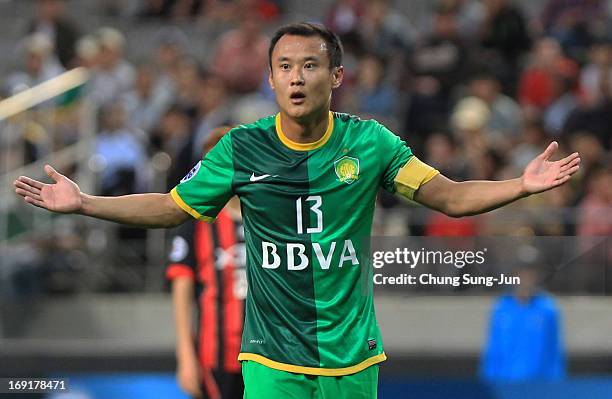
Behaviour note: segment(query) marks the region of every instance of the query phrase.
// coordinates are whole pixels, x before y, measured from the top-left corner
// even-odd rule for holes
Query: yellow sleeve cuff
[[[205,221],[210,223],[214,222],[214,218],[202,215],[194,209],[189,206],[180,196],[175,186],[170,193],[172,198],[179,207],[194,218]]]
[[[424,184],[430,181],[430,180],[441,172],[419,160],[416,156],[412,156],[408,161],[398,172],[394,180],[397,193],[406,198],[412,200],[415,192]]]

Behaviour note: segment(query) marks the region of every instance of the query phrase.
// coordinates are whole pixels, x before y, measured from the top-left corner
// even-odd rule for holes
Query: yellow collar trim
[[[286,137],[286,136],[282,130],[280,113],[276,114],[275,123],[276,131],[279,139],[284,145],[293,150],[302,151],[308,151],[316,149],[322,147],[328,141],[331,136],[333,131],[334,125],[333,115],[331,111],[329,113],[329,119],[327,129],[323,136],[318,140],[314,142],[310,143],[301,143],[295,142]]]

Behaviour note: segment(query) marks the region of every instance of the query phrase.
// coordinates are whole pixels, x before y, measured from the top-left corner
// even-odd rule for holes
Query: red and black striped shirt
[[[247,286],[246,273],[246,257],[242,222],[233,220],[227,211],[222,211],[215,222],[211,224],[199,221],[189,221],[173,231],[172,244],[166,276],[170,280],[181,276],[194,279],[197,310],[197,345],[200,363],[204,369],[222,370],[226,372],[236,373],[240,372],[240,364],[237,359],[240,349],[244,316],[243,312]]]

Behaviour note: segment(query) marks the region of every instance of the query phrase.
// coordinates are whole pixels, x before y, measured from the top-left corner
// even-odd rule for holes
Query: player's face
[[[330,68],[330,62],[325,41],[319,36],[306,37],[290,35],[284,35],[277,43],[272,54],[269,82],[276,95],[276,99],[281,111],[288,116],[297,120],[304,120],[326,114],[330,106],[332,89],[339,87],[342,81],[343,73],[343,67]]]

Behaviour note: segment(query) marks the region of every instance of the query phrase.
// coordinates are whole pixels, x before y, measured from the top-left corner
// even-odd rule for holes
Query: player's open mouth
[[[292,103],[292,104],[299,105],[304,103],[306,95],[304,93],[300,92],[295,92],[290,95],[290,99]]]

